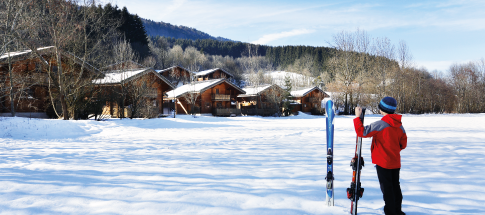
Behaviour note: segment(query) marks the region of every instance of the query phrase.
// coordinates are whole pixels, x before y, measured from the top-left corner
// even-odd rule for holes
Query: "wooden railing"
[[[214,109],[213,110],[213,115],[216,116],[222,116],[241,115],[241,109],[231,108],[224,109],[216,108]]]
[[[212,100],[215,101],[230,101],[231,99],[231,95],[215,94],[212,95]]]

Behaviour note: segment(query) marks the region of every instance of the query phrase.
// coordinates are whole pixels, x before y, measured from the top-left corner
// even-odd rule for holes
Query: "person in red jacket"
[[[360,119],[362,111],[360,107],[355,107],[355,113],[354,126],[358,137],[372,137],[371,153],[372,163],[376,165],[376,168],[381,190],[383,194],[383,198],[385,202],[384,211],[386,215],[405,215],[401,208],[403,198],[400,186],[399,177],[401,165],[401,158],[400,154],[401,150],[405,149],[407,145],[407,138],[406,133],[402,125],[401,120],[402,116],[394,113],[397,106],[397,101],[391,97],[385,97],[380,102],[378,106],[383,117],[382,119],[364,127]]]

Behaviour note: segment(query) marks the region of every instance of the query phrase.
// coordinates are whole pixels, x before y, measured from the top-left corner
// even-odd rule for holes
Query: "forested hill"
[[[236,58],[248,56],[248,50],[251,50],[252,55],[264,56],[274,63],[275,66],[280,66],[285,67],[291,64],[296,60],[306,55],[312,56],[313,61],[318,65],[321,66],[332,54],[333,49],[326,47],[300,46],[275,46],[257,45],[248,43],[229,41],[219,41],[211,39],[199,39],[195,40],[187,39],[181,39],[162,37],[151,37],[152,40],[165,39],[171,46],[175,45],[179,45],[184,49],[189,46],[195,47],[196,49],[208,54],[213,55],[230,56]]]
[[[163,22],[157,22],[147,19],[141,19],[144,25],[147,35],[148,36],[153,36],[151,37],[158,36],[185,39],[195,40],[200,39],[210,39],[220,41],[230,41],[232,40],[220,37],[214,37],[208,34],[198,30],[197,29],[184,26],[178,26]]]

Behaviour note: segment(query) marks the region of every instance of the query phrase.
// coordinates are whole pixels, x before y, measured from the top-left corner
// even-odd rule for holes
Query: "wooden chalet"
[[[307,113],[316,114],[323,114],[322,109],[321,103],[324,98],[331,97],[318,87],[313,87],[311,88],[307,88],[291,92],[291,96],[293,97],[293,108],[292,113],[296,113],[299,111]]]
[[[152,107],[152,113],[156,113],[157,116],[163,113],[164,109],[164,96],[166,92],[175,88],[175,87],[171,82],[154,70],[150,68],[142,68],[144,69],[122,70],[118,70],[106,72],[104,78],[93,81],[101,89],[99,95],[106,96],[108,101],[106,105],[103,109],[103,115],[108,113],[113,117],[122,117],[120,116],[130,117],[131,113],[127,109],[121,110],[118,104],[114,100],[119,99],[120,95],[125,91],[126,98],[123,104],[126,107],[130,106],[131,104],[137,96],[149,102]],[[120,111],[124,111],[123,115]]]
[[[228,72],[224,70],[219,68],[214,68],[216,69],[212,69],[198,72],[194,73],[195,78],[197,81],[201,81],[215,79],[227,79],[231,80],[235,77],[233,75]]]
[[[226,79],[210,79],[212,80],[198,81],[184,85],[166,93],[167,97],[167,100],[173,100],[176,104],[176,112],[184,114],[211,114],[217,116],[241,115],[241,111],[238,107],[236,97],[246,92]]]
[[[36,55],[33,54],[31,50],[27,50],[7,53],[0,57],[0,115],[5,116],[11,116],[10,88],[9,61],[11,65],[13,86],[15,94],[13,102],[16,116],[36,118],[53,118],[57,117],[54,111],[53,105],[50,98],[48,86],[49,84],[48,71],[56,72],[58,70],[57,65],[57,59],[55,56],[55,46],[38,48],[37,51],[50,66],[50,68],[45,66]],[[82,74],[86,78],[93,74],[99,74],[99,71],[88,63],[83,63],[81,59],[69,53],[61,52],[63,71],[67,71],[71,74]],[[57,93],[54,88],[52,94]]]
[[[254,115],[271,116],[275,114],[280,113],[281,104],[283,99],[284,91],[280,86],[275,84],[273,85],[249,86],[242,89],[247,93],[238,95],[237,100],[243,115]]]
[[[182,67],[178,66],[174,66],[163,70],[157,70],[157,72],[168,80],[175,86],[181,86],[190,82],[191,76],[191,72],[188,70]]]

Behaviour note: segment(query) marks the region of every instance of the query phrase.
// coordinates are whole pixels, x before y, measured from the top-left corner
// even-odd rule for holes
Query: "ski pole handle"
[[[360,116],[360,119],[363,125],[364,122],[364,119],[366,108],[362,108],[362,112]]]

